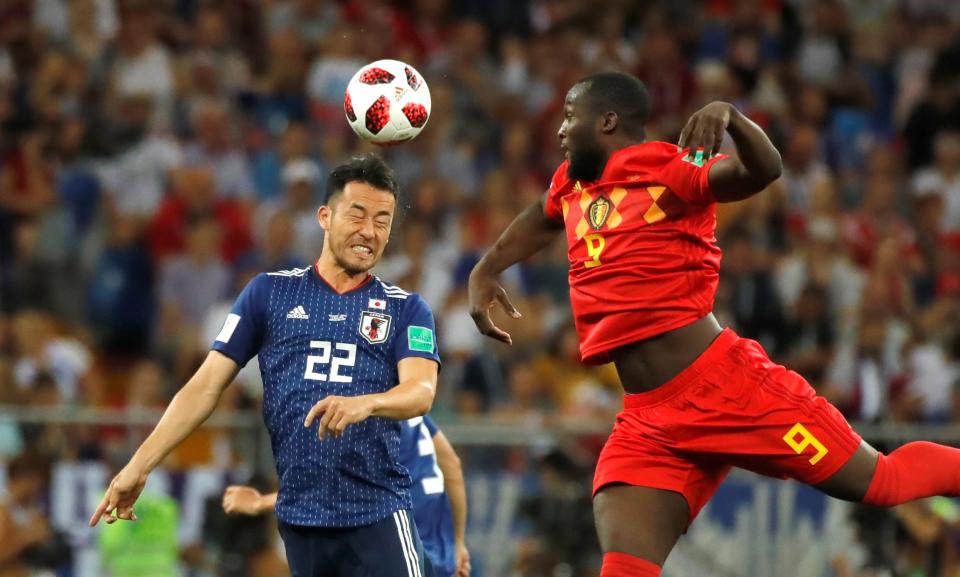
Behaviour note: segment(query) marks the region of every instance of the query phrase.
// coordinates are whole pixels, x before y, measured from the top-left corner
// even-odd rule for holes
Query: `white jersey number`
[[[357,348],[355,344],[347,343],[332,343],[328,341],[311,341],[309,347],[321,350],[319,355],[308,355],[304,379],[340,383],[352,383],[352,376],[348,374],[342,374],[341,369],[349,367],[351,368],[355,365]],[[329,374],[316,370],[318,365],[330,365]],[[345,356],[337,356],[333,351],[345,353]]]
[[[418,428],[420,436],[418,443],[418,452],[421,457],[430,456],[434,472],[433,476],[426,477],[421,480],[425,495],[439,494],[444,492],[444,478],[435,455],[436,452],[434,443],[428,428],[423,422],[423,417],[415,417],[408,420],[408,425],[412,428]]]

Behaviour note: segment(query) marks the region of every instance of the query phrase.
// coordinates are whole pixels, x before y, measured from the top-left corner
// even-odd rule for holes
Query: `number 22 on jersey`
[[[326,381],[334,383],[352,383],[352,374],[343,374],[342,369],[351,368],[355,365],[357,348],[355,344],[349,343],[332,343],[328,341],[311,341],[309,346],[313,349],[319,349],[320,355],[308,355],[304,378],[309,380]],[[326,365],[330,366],[329,372],[321,372],[317,367]],[[345,356],[337,356],[333,351],[345,353]]]

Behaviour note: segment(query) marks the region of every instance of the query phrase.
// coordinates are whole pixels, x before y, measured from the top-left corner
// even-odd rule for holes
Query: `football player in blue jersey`
[[[405,420],[401,440],[401,462],[409,471],[413,480],[412,494],[414,519],[421,537],[426,555],[436,577],[469,577],[471,569],[469,554],[465,541],[467,510],[466,491],[460,460],[450,443],[428,415]],[[274,511],[277,493],[262,494],[250,486],[231,486],[226,489],[223,499],[223,508],[228,514],[258,515]]]
[[[426,414],[434,399],[439,363],[432,312],[420,296],[387,284],[367,272],[378,262],[388,241],[396,207],[397,188],[392,171],[378,156],[362,156],[335,168],[328,179],[326,201],[318,210],[318,221],[325,232],[322,252],[312,267],[257,275],[242,291],[201,367],[174,397],[157,426],[110,485],[89,522],[135,520],[133,507],[150,473],[165,456],[210,416],[224,391],[244,364],[257,355],[264,385],[263,414],[270,437],[280,483],[276,512],[293,577],[338,576],[423,577],[424,551],[411,516],[410,474],[399,461],[401,421]]]

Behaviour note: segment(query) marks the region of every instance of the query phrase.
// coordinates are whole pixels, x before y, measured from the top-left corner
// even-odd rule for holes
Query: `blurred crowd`
[[[784,176],[753,200],[720,207],[718,237],[726,255],[715,308],[723,323],[762,343],[775,359],[797,370],[855,421],[956,421],[960,352],[960,3],[946,0],[422,0],[2,0],[0,18],[0,406],[161,408],[202,360],[232,300],[255,273],[310,265],[323,241],[314,216],[328,170],[351,154],[371,149],[350,132],[341,112],[344,87],[359,65],[382,57],[410,61],[426,76],[434,103],[429,125],[415,141],[380,151],[399,174],[404,206],[378,276],[423,295],[436,314],[445,366],[436,411],[442,416],[480,415],[497,422],[548,423],[568,419],[609,419],[621,405],[615,370],[580,366],[566,292],[566,254],[562,242],[504,275],[524,320],[497,319],[515,338],[510,348],[480,338],[467,313],[466,281],[473,264],[513,217],[542,194],[560,157],[556,136],[564,93],[578,78],[601,69],[634,71],[648,86],[654,103],[649,139],[674,141],[690,113],[711,100],[730,101],[766,129],[784,157]],[[89,428],[0,425],[0,458],[29,454],[52,459],[121,459],[131,446],[127,432]],[[244,456],[210,433],[177,452],[175,464],[230,463]],[[599,442],[588,438],[562,458],[544,460],[541,471],[588,471]],[[259,372],[250,365],[223,402],[226,408],[256,408],[260,392]]]

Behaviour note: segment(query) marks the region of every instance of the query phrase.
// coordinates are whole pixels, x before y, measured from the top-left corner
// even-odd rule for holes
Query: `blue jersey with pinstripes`
[[[432,312],[420,296],[384,283],[373,275],[358,287],[341,295],[319,276],[314,267],[257,275],[238,298],[212,348],[228,356],[242,366],[257,354],[264,384],[263,415],[271,440],[280,482],[276,512],[279,519],[287,524],[322,527],[355,527],[374,523],[401,509],[411,509],[410,474],[399,461],[401,422],[374,416],[347,428],[343,436],[318,439],[316,421],[308,430],[302,423],[313,404],[329,395],[352,396],[383,392],[398,384],[398,361],[408,357],[423,357],[439,362]]]
[[[401,435],[401,458],[414,480],[411,490],[413,503],[413,515],[425,552],[432,564],[437,577],[453,577],[456,571],[455,540],[452,510],[448,495],[445,491],[445,481],[437,459],[434,439],[440,430],[429,416],[411,418],[405,422]]]

